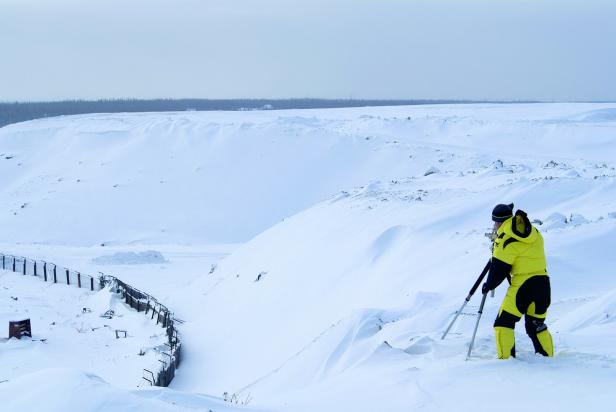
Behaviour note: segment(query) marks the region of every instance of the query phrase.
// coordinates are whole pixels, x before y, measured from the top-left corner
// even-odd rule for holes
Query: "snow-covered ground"
[[[46,283],[32,276],[26,276],[6,271],[0,271],[0,298],[3,303],[0,313],[0,322],[6,328],[10,320],[30,319],[33,333],[32,338],[1,340],[0,362],[2,369],[0,380],[8,380],[46,368],[62,366],[85,369],[119,386],[131,389],[144,384],[142,369],[157,370],[160,366],[158,360],[167,340],[165,330],[141,314],[124,305],[119,296],[107,290],[96,292],[60,284]],[[113,315],[101,316],[111,310]]]
[[[88,273],[111,273],[157,297],[186,322],[180,326],[184,347],[183,362],[170,389],[126,390],[128,374],[136,372],[129,361],[116,377],[102,355],[91,363],[69,364],[79,370],[26,368],[21,372],[0,364],[0,396],[17,398],[8,410],[16,410],[32,396],[23,388],[37,386],[45,398],[86,386],[95,399],[111,398],[147,411],[155,400],[161,410],[246,408],[220,400],[224,393],[251,408],[280,411],[471,410],[610,410],[616,401],[612,388],[616,379],[616,277],[612,252],[616,239],[616,104],[514,104],[393,107],[295,111],[89,115],[34,121],[0,128],[0,251],[49,260]],[[493,205],[510,201],[527,212],[544,235],[554,296],[547,322],[554,336],[556,352],[552,360],[536,356],[521,324],[517,330],[517,359],[496,361],[491,325],[506,288],[502,285],[487,302],[471,360],[464,361],[480,297],[477,293],[445,341],[439,338],[490,255],[487,232]],[[37,297],[37,306],[55,306],[70,325],[81,303],[55,304],[48,287],[35,286],[36,280],[8,274],[1,276],[2,285]],[[21,354],[10,355],[14,365],[40,342],[11,342],[1,344],[0,357],[13,345],[23,346]],[[103,405],[94,401],[80,409],[92,412]],[[64,363],[48,361],[43,367],[62,367]],[[93,350],[102,342],[84,342]]]

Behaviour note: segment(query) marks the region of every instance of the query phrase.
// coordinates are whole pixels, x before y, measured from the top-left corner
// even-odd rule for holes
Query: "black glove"
[[[486,294],[491,290],[488,286],[487,282],[482,285],[482,294]]]

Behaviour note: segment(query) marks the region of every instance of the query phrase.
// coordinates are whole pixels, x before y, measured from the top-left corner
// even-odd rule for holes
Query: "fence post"
[[[54,282],[55,283],[57,283],[57,266],[54,264],[53,274]]]
[[[34,261],[34,276],[37,276],[37,261]]]
[[[26,270],[27,260],[26,258],[22,258],[24,259],[23,268],[23,275],[26,275]]]
[[[5,269],[5,255],[3,255],[2,258],[2,267],[4,271]]]
[[[90,285],[91,291],[94,291],[94,278],[92,277],[90,277]]]
[[[47,282],[47,262],[44,262],[43,269],[44,277],[44,281]]]
[[[66,269],[66,277],[67,285],[70,285],[70,276],[69,269]]]
[[[78,288],[81,288],[81,275],[78,271],[77,273],[78,283]]]
[[[13,257],[13,261],[12,270],[14,272],[16,272],[16,257]]]

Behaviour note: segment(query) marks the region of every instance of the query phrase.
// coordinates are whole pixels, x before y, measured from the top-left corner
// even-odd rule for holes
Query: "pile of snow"
[[[579,329],[593,327],[597,329],[613,328],[612,324],[616,322],[616,290],[611,291],[598,298],[585,301],[581,301],[579,307],[566,317],[558,322],[558,327],[563,330],[572,331]]]
[[[138,252],[117,252],[111,255],[106,255],[97,257],[91,260],[94,264],[107,265],[116,265],[139,264],[157,264],[166,263],[166,260],[161,253],[157,251],[149,250],[150,251]]]
[[[568,222],[567,217],[560,213],[551,213],[542,223],[542,229],[547,230],[557,229],[561,229],[567,227]]]

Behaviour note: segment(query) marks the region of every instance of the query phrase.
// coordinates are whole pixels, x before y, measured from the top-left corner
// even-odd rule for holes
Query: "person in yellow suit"
[[[484,295],[499,286],[505,278],[509,279],[510,284],[494,324],[497,354],[500,360],[515,356],[515,344],[514,331],[515,325],[524,314],[526,332],[532,341],[536,353],[546,356],[553,356],[553,346],[552,337],[545,322],[551,299],[550,281],[547,272],[543,238],[539,231],[530,222],[526,213],[520,210],[513,213],[514,204],[498,204],[493,208],[492,217],[496,232],[490,269],[488,277],[482,288]]]

